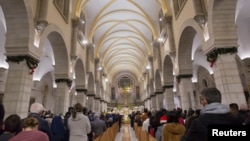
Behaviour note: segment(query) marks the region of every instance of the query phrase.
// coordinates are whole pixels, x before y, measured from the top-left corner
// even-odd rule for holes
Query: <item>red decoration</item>
[[[213,67],[214,63],[214,61],[211,61],[210,63],[210,67]]]
[[[33,67],[30,71],[30,75],[33,75],[34,71],[34,69]]]

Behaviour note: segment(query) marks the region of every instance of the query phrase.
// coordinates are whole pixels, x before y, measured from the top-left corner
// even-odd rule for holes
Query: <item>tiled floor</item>
[[[123,125],[122,126],[120,131],[116,136],[115,141],[138,141],[135,135],[135,134],[134,130],[130,127],[130,124],[125,124]]]

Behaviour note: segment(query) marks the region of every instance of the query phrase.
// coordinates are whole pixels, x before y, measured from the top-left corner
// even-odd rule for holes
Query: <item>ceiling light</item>
[[[103,69],[102,68],[100,65],[98,68],[99,71]]]
[[[151,69],[151,66],[148,64],[146,67],[146,69]]]
[[[83,44],[87,44],[89,42],[86,40],[82,40],[82,41]]]
[[[105,81],[108,82],[108,78],[105,78]]]
[[[83,25],[85,22],[84,20],[80,20],[80,21]]]
[[[160,42],[162,42],[164,40],[161,36],[158,40]]]

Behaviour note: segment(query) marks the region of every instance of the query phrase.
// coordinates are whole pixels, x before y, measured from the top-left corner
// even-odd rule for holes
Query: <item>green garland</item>
[[[63,78],[59,79],[56,79],[55,82],[58,83],[66,82],[69,88],[70,86],[71,88],[72,82],[73,81],[67,78]]]
[[[233,53],[237,53],[237,48],[235,47],[231,47],[233,48],[221,48],[215,49],[209,53],[207,55],[207,61],[211,63],[212,63],[211,66],[212,68],[212,64],[217,60],[218,55],[230,53],[233,54]]]
[[[25,60],[29,69],[35,69],[38,65],[39,61],[27,55],[23,55],[25,56],[7,56],[6,62],[14,62],[19,64],[20,62]]]

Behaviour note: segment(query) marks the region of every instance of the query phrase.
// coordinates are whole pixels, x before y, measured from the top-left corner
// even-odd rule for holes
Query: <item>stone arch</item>
[[[180,30],[181,35],[178,42],[178,56],[179,74],[192,74],[192,53],[196,51],[196,50],[193,49],[193,42],[196,35],[200,37],[201,43],[201,47],[203,47],[205,46],[205,42],[202,29],[201,28],[197,22],[193,19],[189,19],[184,22],[183,25]]]
[[[174,78],[173,77],[173,64],[171,59],[169,55],[165,56],[163,67],[163,85],[165,86],[169,85],[173,85]]]
[[[185,28],[182,33],[179,42],[178,56],[179,74],[192,74],[192,63],[191,56],[193,40],[196,33],[196,31],[191,27],[189,26]]]
[[[155,92],[162,92],[162,80],[161,73],[159,69],[157,69],[155,73]]]
[[[198,89],[199,91],[197,92],[202,92],[200,91],[207,87],[216,87],[214,78],[212,74],[210,74],[208,70],[202,66],[199,66],[198,71],[197,69],[198,81]]]
[[[55,97],[53,85],[53,71],[52,73],[51,71],[44,74],[40,81],[34,81],[34,89],[32,89],[31,98],[34,97],[35,97],[36,101],[42,103],[45,107],[47,109],[52,111],[50,112],[54,112],[55,101]]]
[[[6,55],[25,54],[29,54],[29,51],[34,47],[33,44],[33,39],[32,41],[34,34],[34,23],[32,19],[32,14],[31,7],[29,3],[29,2],[17,0],[13,0],[11,1],[2,1],[1,4],[2,9],[4,13],[4,15],[6,22],[6,32],[6,42],[5,47],[6,51]]]
[[[53,65],[55,61],[53,49],[48,39],[46,38],[47,39],[43,41],[46,43],[43,43],[44,46],[40,48],[43,48],[42,55],[41,55],[39,63],[33,75],[33,80],[38,81],[40,81],[43,76],[47,73],[50,72],[54,72],[54,65]],[[54,79],[54,74],[53,76],[53,81]]]
[[[67,47],[64,39],[65,39],[64,35],[62,31],[57,25],[51,24],[49,25],[48,25],[42,33],[39,44],[39,48],[44,48],[48,43],[51,45],[53,54],[50,59],[52,60],[52,64],[54,67],[54,69],[55,79],[60,78],[68,78],[69,76],[69,59]],[[49,41],[46,41],[47,40]],[[50,53],[51,55],[51,52]]]
[[[208,3],[208,21],[207,25],[209,30],[209,41],[208,41],[210,46],[219,47],[228,47],[237,46],[237,41],[238,41],[236,29],[235,24],[235,14],[232,14],[235,12],[236,6],[237,1],[223,0],[209,0]]]
[[[241,60],[242,59],[249,58],[250,56],[250,50],[249,46],[250,42],[249,38],[250,36],[250,24],[249,17],[250,19],[249,11],[250,1],[244,0],[238,0],[237,3],[237,7],[235,13],[235,21],[237,28],[237,34],[239,39],[238,40],[238,51],[237,53]]]
[[[61,78],[68,78],[69,62],[67,50],[67,48],[64,41],[63,37],[57,32],[53,31],[48,35],[48,39],[50,42],[53,49],[55,60],[55,76]]]
[[[202,107],[199,103],[199,95],[202,90],[207,87],[216,87],[214,78],[213,74],[210,74],[208,70],[202,66],[199,66],[197,70],[197,78],[198,80],[197,84],[197,88],[195,89],[193,94],[196,109],[197,108],[202,108]]]
[[[8,63],[5,61],[6,57],[5,43],[6,39],[6,24],[4,14],[0,5],[0,68],[3,68],[8,69],[9,67]]]
[[[87,87],[85,87],[86,83],[85,72],[83,61],[81,59],[77,59],[77,61],[76,61],[74,69],[75,69],[75,84],[76,88],[79,86],[84,88],[79,88],[82,89]]]

